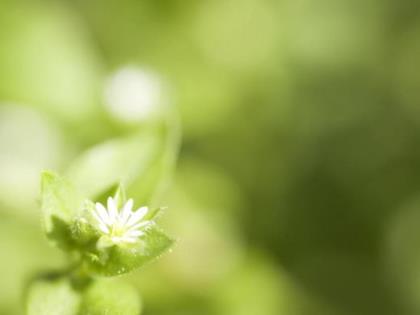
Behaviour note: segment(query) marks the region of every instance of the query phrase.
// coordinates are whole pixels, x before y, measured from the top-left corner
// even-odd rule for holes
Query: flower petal
[[[148,207],[141,207],[133,214],[131,216],[128,220],[126,224],[128,227],[135,224],[139,221],[146,215],[148,211]]]
[[[140,222],[134,225],[129,227],[128,230],[129,231],[131,231],[136,230],[140,228],[151,224],[153,222],[149,221],[142,221],[144,222]]]
[[[134,243],[136,242],[136,238],[134,237],[126,236],[122,236],[124,237],[120,237],[119,240],[125,242],[130,243]]]
[[[111,222],[113,222],[114,223],[117,218],[118,214],[118,212],[115,201],[114,200],[112,197],[108,197],[107,203],[108,211]]]
[[[106,224],[111,225],[111,221],[109,217],[108,213],[105,208],[101,203],[96,203],[95,205],[97,213],[102,221]]]
[[[98,224],[105,224],[105,223],[101,218],[97,212],[97,210],[95,211],[91,211],[92,216],[95,218]]]
[[[125,236],[132,237],[138,237],[144,235],[144,232],[143,231],[135,230],[132,230],[128,231],[125,235]]]
[[[109,234],[109,230],[107,226],[105,224],[99,223],[98,225],[101,231],[105,233],[105,234]]]
[[[129,217],[131,213],[133,205],[133,199],[129,199],[125,204],[122,211],[120,215],[121,221],[120,221],[122,225],[124,225]]]

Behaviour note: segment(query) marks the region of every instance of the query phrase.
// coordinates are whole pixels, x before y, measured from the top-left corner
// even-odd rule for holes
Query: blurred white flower
[[[154,72],[131,66],[127,66],[119,70],[113,75],[108,80],[105,87],[105,100],[108,111],[118,119],[128,122],[135,122],[150,119],[158,114],[164,104],[164,99],[162,82],[159,76]]]
[[[142,207],[133,212],[132,210],[133,204],[133,200],[129,199],[121,209],[117,209],[116,201],[110,196],[107,201],[107,209],[100,203],[95,203],[95,210],[92,210],[92,214],[96,221],[96,226],[99,231],[110,238],[113,243],[135,243],[139,237],[143,236],[147,227],[152,224],[152,221],[147,220],[143,220],[148,211],[148,207]]]

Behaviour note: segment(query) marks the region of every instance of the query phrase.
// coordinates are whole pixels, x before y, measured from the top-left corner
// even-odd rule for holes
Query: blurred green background
[[[169,207],[164,223],[168,231],[179,239],[175,249],[156,263],[124,277],[138,286],[145,315],[419,315],[420,309],[420,2],[409,0],[278,0],[137,0],[0,0],[0,315],[23,314],[23,289],[28,278],[40,270],[60,267],[64,262],[63,254],[49,246],[42,234],[38,200],[39,172],[46,168],[65,172],[79,155],[102,142],[148,128],[169,117],[173,123],[169,138],[175,139],[166,151],[152,155],[152,160],[176,154],[177,122],[179,118],[183,136],[175,173],[158,203]],[[165,177],[171,170],[170,166],[164,168]]]

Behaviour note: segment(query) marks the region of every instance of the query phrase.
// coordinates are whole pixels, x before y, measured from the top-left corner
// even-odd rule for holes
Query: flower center
[[[110,236],[112,237],[117,236],[115,237],[120,237],[124,236],[127,232],[127,228],[124,226],[118,223],[115,223],[111,228],[110,232]]]

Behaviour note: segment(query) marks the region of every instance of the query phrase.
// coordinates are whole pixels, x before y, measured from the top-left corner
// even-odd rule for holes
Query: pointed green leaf
[[[70,223],[74,216],[81,210],[82,200],[68,181],[54,173],[49,171],[44,171],[41,176],[41,204],[45,226],[46,232],[50,233],[60,227],[54,227],[55,222],[66,223]],[[57,232],[62,234],[62,231]]]
[[[175,164],[179,146],[179,132],[177,126],[173,125],[164,125],[150,126],[146,129],[130,136],[111,140],[96,146],[83,153],[69,168],[67,174],[77,187],[93,200],[98,201],[119,183],[123,183],[127,191],[127,197],[135,199],[138,204],[147,205],[156,200],[167,185]]]
[[[169,249],[173,245],[174,241],[165,234],[157,227],[154,226],[147,230],[146,234],[139,239],[139,241],[134,244],[121,244],[110,246],[103,246],[98,250],[87,255],[85,261],[91,271],[101,275],[109,276],[120,275],[131,271],[142,266],[147,263],[159,257]]]
[[[67,174],[72,181],[79,190],[84,192],[86,196],[92,199],[114,187],[121,182],[128,183],[132,181],[148,167],[157,143],[155,135],[150,132],[143,132],[136,135],[118,139],[114,139],[98,145],[81,154],[69,168]]]
[[[158,201],[169,185],[176,162],[180,143],[180,134],[179,127],[176,121],[172,121],[171,123],[163,126],[156,131],[158,134],[158,143],[156,146],[149,164],[139,176],[127,186],[128,196],[134,198],[138,204],[145,205],[154,206]]]
[[[51,231],[46,233],[49,240],[51,240],[53,244],[62,249],[67,251],[72,249],[76,247],[75,241],[72,237],[71,225],[67,222],[56,216],[51,216]]]
[[[113,197],[116,202],[117,208],[121,208],[127,200],[126,193],[124,186],[122,183],[116,183],[109,188],[104,191],[99,195],[94,197],[95,202],[99,202],[106,206],[107,202],[107,199],[111,196]]]
[[[163,213],[166,208],[167,207],[160,207],[158,208],[154,208],[149,210],[147,214],[144,216],[143,220],[146,221],[155,221],[155,222],[161,217]]]
[[[117,208],[120,209],[122,208],[126,201],[127,200],[126,193],[125,189],[122,183],[119,183],[113,195],[114,199],[116,203]]]

